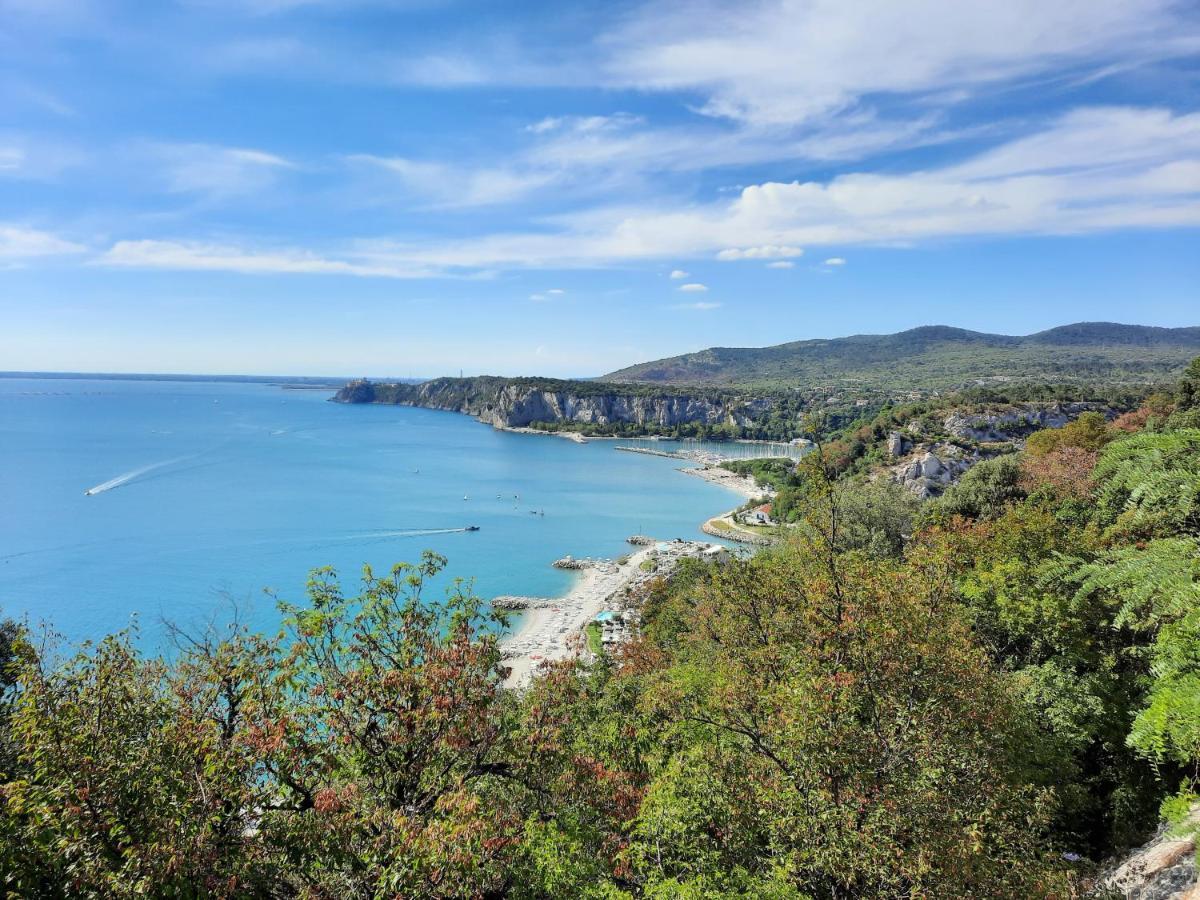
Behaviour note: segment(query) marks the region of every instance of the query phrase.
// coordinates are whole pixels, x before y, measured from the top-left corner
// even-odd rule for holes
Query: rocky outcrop
[[[945,432],[955,438],[983,443],[1018,442],[1034,431],[1047,428],[1060,428],[1087,411],[1099,411],[1109,418],[1115,417],[1116,412],[1103,404],[1079,402],[1075,403],[1026,403],[982,413],[953,412],[945,418],[943,425]]]
[[[890,432],[886,440],[886,451],[889,457],[893,459],[897,459],[901,457],[911,449],[912,442],[899,432]]]
[[[484,422],[500,428],[521,428],[537,423],[572,423],[597,425],[632,424],[668,428],[685,424],[724,425],[750,425],[771,409],[771,400],[668,392],[649,392],[622,386],[520,379],[481,378],[477,379],[437,379],[417,385],[377,384],[360,380],[346,385],[334,399],[339,402],[354,403],[380,402],[454,411],[472,415]]]
[[[1182,827],[1173,831],[1164,829],[1147,844],[1131,853],[1098,880],[1094,894],[1105,897],[1120,897],[1126,900],[1200,900],[1200,886],[1197,878],[1195,829],[1200,823],[1200,809],[1193,808],[1192,814]]]
[[[923,499],[938,495],[977,462],[1005,451],[1022,447],[1028,435],[1040,429],[1062,427],[1085,412],[1097,411],[1112,419],[1118,412],[1102,403],[1022,403],[981,411],[954,410],[937,422],[915,419],[906,424],[903,431],[890,431],[885,440],[884,453],[893,462],[883,470],[885,475]]]
[[[981,458],[979,453],[953,443],[945,442],[936,445],[918,444],[910,456],[887,470],[890,478],[921,498],[927,498],[940,493]]]

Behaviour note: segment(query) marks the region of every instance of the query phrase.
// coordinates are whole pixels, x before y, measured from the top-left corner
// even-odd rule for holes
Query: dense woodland
[[[637,365],[603,376],[608,381],[736,387],[758,390],[805,388],[822,385],[839,390],[896,392],[955,389],[969,383],[1008,384],[1026,380],[1133,382],[1153,381],[1177,373],[1200,349],[1200,328],[1161,328],[1100,322],[1085,322],[1057,327],[1027,336],[989,334],[944,326],[926,326],[892,334],[798,341],[762,348],[714,348]]]
[[[941,497],[920,506],[888,488],[869,485],[826,444],[790,473],[797,515],[786,543],[724,566],[693,563],[646,594],[644,634],[615,654],[548,667],[524,693],[504,690],[495,618],[464,583],[442,599],[423,595],[422,584],[445,563],[432,554],[346,592],[328,569],[314,572],[306,602],[284,607],[286,629],[276,637],[229,631],[177,636],[170,659],[143,655],[129,633],[67,649],[9,623],[0,632],[4,687],[0,719],[0,868],[11,896],[634,898],[1080,897],[1099,862],[1190,807],[1200,779],[1200,359],[1176,388],[1109,423],[1094,418],[1030,437],[1025,450],[980,463]]]

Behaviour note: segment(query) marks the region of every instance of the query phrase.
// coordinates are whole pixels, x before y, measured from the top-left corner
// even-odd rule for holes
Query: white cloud
[[[33,135],[14,133],[0,133],[0,178],[9,178],[39,180],[55,180],[65,170],[79,166],[84,160],[84,155],[69,145]],[[4,103],[0,97],[0,106]]]
[[[7,172],[15,172],[22,168],[25,161],[25,153],[20,147],[0,147],[0,173]]]
[[[0,259],[11,261],[41,257],[75,254],[85,252],[87,248],[46,231],[17,225],[8,225],[0,224]]]
[[[1031,139],[1026,137],[950,167],[896,174],[847,173],[823,182],[767,182],[746,187],[736,198],[699,206],[614,207],[561,217],[539,232],[498,233],[455,241],[423,244],[376,241],[372,249],[381,259],[438,267],[588,267],[640,259],[693,258],[725,249],[725,258],[768,258],[782,254],[760,248],[912,242],[932,238],[1014,234],[1076,234],[1126,228],[1200,226],[1200,113],[1177,116],[1161,110],[1106,109],[1066,115]],[[1121,158],[1131,161],[1113,166],[1106,161],[1102,146],[1080,146],[1077,129],[1096,130],[1098,118],[1123,129]],[[1040,167],[1029,151],[1020,153],[1018,174],[1008,174],[1001,162],[1015,157],[1011,146],[1034,147],[1054,168]]]
[[[712,302],[700,301],[700,302],[676,304],[671,308],[681,310],[694,310],[698,311],[705,310],[709,310],[718,308],[722,305],[718,302]]]
[[[788,246],[765,245],[756,247],[740,248],[730,248],[724,249],[717,253],[717,259],[723,261],[775,259],[776,258],[792,258],[801,256],[804,251],[800,248]]]
[[[680,280],[685,279],[690,276],[687,271],[680,269],[676,269],[671,272],[669,277],[674,280]]]
[[[483,270],[600,267],[640,260],[686,260],[717,254],[721,259],[788,260],[803,246],[836,246],[839,250],[859,245],[998,235],[1078,234],[1111,230],[1200,226],[1200,113],[1177,115],[1165,110],[1109,107],[1078,110],[1064,115],[1040,130],[942,168],[882,174],[849,171],[825,181],[766,182],[747,186],[738,195],[703,204],[671,205],[655,197],[631,205],[596,208],[539,220],[537,230],[496,232],[453,239],[399,240],[381,238],[357,241],[335,259],[320,253],[247,251],[248,258],[204,246],[152,241],[130,243],[123,253],[139,248],[161,266],[173,259],[186,268],[313,270],[414,277],[414,273],[458,276]],[[1112,157],[1099,135],[1111,134]]]
[[[750,5],[711,1],[699,4],[652,4],[606,42],[614,48],[606,69],[622,85],[666,91],[699,92],[708,97],[701,110],[707,114],[764,126],[808,122],[854,110],[866,97],[940,95],[1033,76],[1070,67],[1184,56],[1197,50],[1196,30],[1189,26],[1188,6],[1167,0],[1009,0],[1003,3],[962,3],[955,0],[864,0],[850,4],[834,0],[768,0]]]
[[[790,260],[780,260],[768,263],[767,264],[767,268],[776,269],[791,269],[795,267],[795,263]]]
[[[545,134],[555,132],[566,132],[578,135],[592,135],[600,133],[621,130],[643,122],[642,117],[621,113],[607,116],[556,116],[546,117],[525,127],[526,131],[536,134]]]
[[[555,289],[550,289],[546,291],[547,294],[552,295],[562,295],[566,292],[562,289],[553,288]]]
[[[706,285],[699,283],[689,283],[679,286],[678,291],[691,293],[700,292],[708,292],[708,289]]]
[[[407,189],[439,206],[448,208],[492,205],[519,200],[548,185],[560,177],[560,173],[547,170],[497,167],[477,168],[459,167],[433,162],[358,154],[348,158],[350,162],[374,167],[397,177]]]
[[[178,193],[198,193],[216,196],[235,196],[260,190],[273,184],[281,172],[295,168],[294,164],[285,158],[257,149],[227,147],[204,144],[155,144],[148,147],[148,154],[161,165],[167,190]]]
[[[839,257],[833,257],[825,260],[823,265],[830,266],[844,266],[846,263],[846,259]]]
[[[115,267],[235,272],[245,274],[335,274],[368,277],[408,278],[427,277],[434,273],[427,269],[383,265],[327,258],[307,251],[286,249],[258,251],[222,245],[154,240],[118,241],[96,260],[96,264]]]

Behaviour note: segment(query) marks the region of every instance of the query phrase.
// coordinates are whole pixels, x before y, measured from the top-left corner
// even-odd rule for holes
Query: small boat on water
[[[470,499],[468,495],[464,495],[463,499],[464,501],[468,501]]]
[[[474,525],[469,525],[465,527],[465,531],[472,532],[476,532],[480,530],[480,526]]]

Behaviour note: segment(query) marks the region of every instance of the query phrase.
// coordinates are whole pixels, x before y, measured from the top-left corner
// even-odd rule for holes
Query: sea
[[[461,414],[402,407],[332,403],[330,390],[288,389],[272,384],[141,380],[0,378],[0,614],[55,632],[70,645],[134,626],[138,642],[154,647],[165,639],[168,623],[192,630],[237,619],[255,629],[273,631],[281,624],[278,601],[303,602],[308,575],[315,567],[334,566],[347,592],[357,592],[365,564],[382,574],[397,562],[416,562],[427,548],[448,558],[448,567],[428,589],[442,593],[461,577],[483,598],[506,594],[549,596],[564,593],[575,576],[550,566],[560,556],[616,557],[628,551],[628,535],[700,539],[702,521],[743,501],[735,493],[678,471],[687,462],[615,450],[629,441],[596,440],[581,444],[562,438],[501,432]]]

